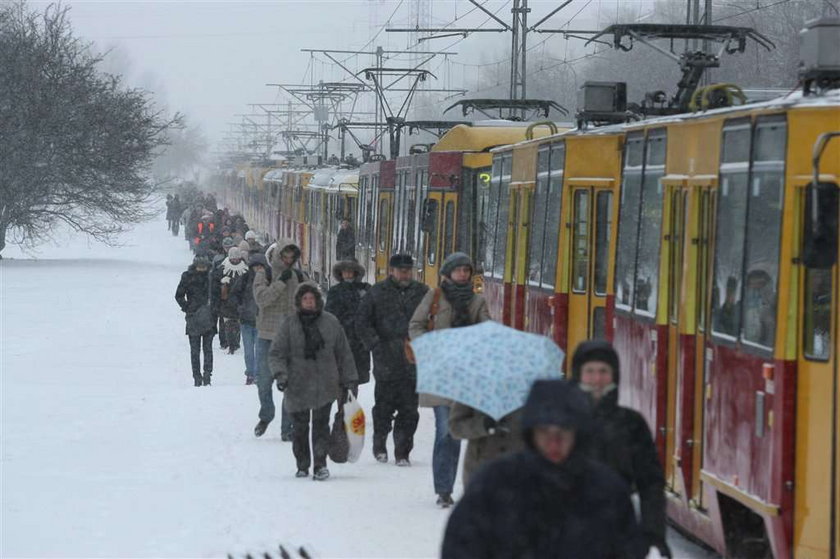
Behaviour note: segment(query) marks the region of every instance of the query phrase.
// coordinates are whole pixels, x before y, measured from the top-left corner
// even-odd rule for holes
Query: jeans
[[[213,351],[212,344],[214,333],[210,332],[202,335],[189,336],[191,355],[191,361],[193,377],[200,377],[202,372],[201,365],[201,355],[202,348],[204,355],[204,372],[210,374],[213,369]]]
[[[314,459],[314,466],[315,470],[326,467],[330,432],[330,416],[332,401],[330,403],[320,408],[298,412],[291,414],[294,429],[293,442],[293,452],[296,460],[298,470],[307,470]],[[310,428],[310,415],[311,413],[312,436],[312,452],[310,452],[309,434]]]
[[[434,489],[437,494],[447,493],[452,494],[456,478],[461,445],[461,440],[452,438],[449,429],[450,406],[434,406],[435,423],[436,427],[432,462]]]
[[[272,340],[261,338],[257,339],[255,356],[258,368],[257,375],[257,381],[260,404],[259,419],[269,424],[274,419],[275,415],[275,408],[273,397],[274,379],[269,366],[269,351],[271,346]],[[281,415],[281,436],[286,437],[291,437],[292,433],[292,423],[290,415],[286,411],[283,404]]]
[[[246,377],[256,377],[257,371],[255,353],[255,347],[257,336],[257,330],[255,326],[243,323],[241,324],[242,346],[244,351],[245,369],[245,373]]]
[[[394,437],[394,453],[395,459],[408,459],[413,446],[413,439],[419,421],[418,398],[416,391],[416,380],[411,377],[401,379],[385,381],[377,381],[375,385],[375,403],[372,410],[374,428],[373,445],[373,454],[386,453],[386,441],[393,424]]]

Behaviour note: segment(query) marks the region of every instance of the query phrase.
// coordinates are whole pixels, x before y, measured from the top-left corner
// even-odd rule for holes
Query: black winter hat
[[[474,267],[471,258],[466,254],[462,252],[455,252],[446,257],[441,267],[440,273],[441,275],[449,278],[456,267],[464,266],[469,266],[472,272],[474,272]]]
[[[590,433],[592,420],[590,399],[577,386],[567,381],[559,379],[537,380],[533,384],[523,409],[522,423],[523,435],[527,444],[533,446],[532,436],[534,428],[541,425],[551,425],[575,430],[577,440],[582,444]]]
[[[389,268],[410,268],[414,266],[414,261],[410,254],[400,254],[402,253],[392,255],[389,261]]]
[[[617,385],[619,381],[620,374],[619,357],[613,346],[608,341],[602,340],[588,340],[579,344],[576,349],[572,358],[571,367],[571,380],[575,382],[579,382],[582,367],[585,363],[593,361],[600,361],[609,364],[613,370],[613,382]]]
[[[193,262],[193,266],[197,268],[197,267],[201,267],[210,268],[211,263],[209,259],[205,256],[195,256]]]
[[[322,311],[324,307],[323,297],[320,289],[316,283],[307,280],[299,285],[295,293],[294,301],[296,309],[300,311],[302,298],[307,293],[311,293],[315,295],[316,301],[316,308],[318,312]]]

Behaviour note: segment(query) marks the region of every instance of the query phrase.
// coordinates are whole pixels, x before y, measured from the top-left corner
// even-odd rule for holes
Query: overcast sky
[[[306,1],[239,2],[122,2],[66,1],[75,33],[102,48],[116,48],[115,65],[126,69],[131,82],[154,90],[171,109],[185,112],[191,122],[200,124],[211,140],[217,141],[237,113],[250,112],[247,103],[278,101],[277,89],[264,86],[270,82],[298,82],[312,78],[330,80],[341,79],[341,71],[321,59],[312,59],[299,48],[358,49],[365,46],[390,17],[391,27],[408,24],[412,0],[348,0],[343,2],[310,0]],[[440,39],[423,44],[434,51],[454,45],[451,50],[460,53],[452,59],[468,64],[506,58],[510,43],[510,34],[480,33],[458,42],[458,38]],[[558,27],[574,16],[572,27],[595,25],[614,14],[618,0],[575,0],[550,21]],[[444,25],[461,15],[454,27],[468,27],[484,23],[488,17],[479,11],[466,14],[474,7],[465,0],[433,0],[431,10],[434,25]],[[435,85],[454,85],[476,69],[447,63],[437,70],[445,75]],[[407,35],[381,32],[367,48],[381,46],[399,50],[407,45]],[[561,2],[532,0],[530,22],[536,22]],[[510,19],[510,2],[489,0],[484,4],[506,21]],[[370,65],[367,59],[350,59],[346,63],[354,69]],[[566,48],[559,37],[548,44],[549,49]],[[623,5],[637,5],[648,0],[624,0]],[[42,9],[46,2],[31,2]],[[546,36],[534,36],[534,41],[541,41]]]

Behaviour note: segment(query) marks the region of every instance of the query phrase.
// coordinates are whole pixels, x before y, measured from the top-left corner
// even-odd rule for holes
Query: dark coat
[[[414,280],[406,288],[401,288],[396,281],[389,278],[375,284],[370,290],[367,296],[362,299],[356,319],[356,324],[362,344],[373,353],[374,375],[378,382],[416,377],[416,368],[406,360],[404,344],[408,336],[409,322],[414,312],[428,290],[427,286]]]
[[[666,500],[664,490],[665,484],[663,472],[648,424],[641,414],[634,410],[618,405],[618,388],[604,395],[594,408],[594,429],[589,451],[590,456],[608,466],[621,475],[631,488],[639,493],[642,529],[651,544],[665,542]],[[581,366],[587,361],[598,360],[610,363],[613,369],[614,382],[618,385],[620,373],[618,357],[611,345],[606,341],[593,340],[582,343],[575,352],[573,359],[572,380],[579,383]]]
[[[214,308],[219,316],[230,319],[239,319],[238,302],[230,299],[230,294],[232,286],[236,279],[246,273],[249,269],[243,260],[239,265],[233,265],[228,258],[222,257],[218,264],[214,266],[211,277],[212,281],[212,287],[211,291],[214,298]]]
[[[210,306],[209,292],[210,272],[198,272],[192,264],[182,275],[176,291],[175,298],[185,315],[187,335],[200,335],[216,331],[214,315],[210,311],[209,315],[210,319],[206,319],[207,315],[200,309],[206,305]]]
[[[344,260],[356,257],[355,256],[355,234],[352,228],[348,227],[347,229],[339,229],[336,242],[336,252],[338,260]]]
[[[240,322],[246,324],[256,327],[256,320],[258,312],[258,308],[253,291],[253,282],[255,273],[250,264],[248,271],[235,279],[229,293],[228,299],[230,303],[236,305],[237,310]]]
[[[547,558],[602,559],[641,559],[647,552],[640,535],[627,484],[611,469],[587,457],[585,450],[592,417],[584,395],[568,383],[559,380],[536,382],[522,413],[523,438],[528,446],[526,450],[500,458],[479,469],[450,517],[446,530],[441,555],[443,559],[497,558],[538,559]],[[576,430],[576,442],[569,457],[561,464],[552,464],[534,449],[532,439],[533,427],[549,424]]]
[[[365,347],[361,340],[355,324],[355,320],[361,301],[367,294],[371,287],[368,283],[355,281],[351,282],[342,281],[328,290],[325,310],[337,317],[343,328],[353,353],[360,384],[368,383],[370,379],[370,353]]]

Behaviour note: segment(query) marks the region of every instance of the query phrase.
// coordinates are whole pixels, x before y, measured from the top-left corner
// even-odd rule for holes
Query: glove
[[[285,389],[287,385],[286,383],[282,382],[279,380],[276,381],[276,386],[279,392],[284,392]]]
[[[292,271],[291,268],[287,268],[280,276],[279,280],[284,282],[288,281],[291,277],[292,275]]]

